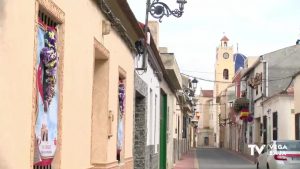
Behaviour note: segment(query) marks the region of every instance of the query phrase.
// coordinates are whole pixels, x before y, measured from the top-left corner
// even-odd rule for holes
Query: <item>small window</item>
[[[273,140],[277,140],[278,134],[278,125],[277,120],[278,122],[278,117],[277,112],[274,112],[273,115]]]
[[[263,144],[267,144],[267,116],[263,116],[263,125],[262,123],[263,127]]]
[[[182,138],[187,138],[187,120],[186,116],[183,116],[183,125]]]
[[[295,129],[296,134],[295,132],[296,140],[300,140],[300,113],[299,113],[295,115],[295,123],[296,131]]]
[[[229,76],[228,69],[224,69],[223,72],[223,79],[228,80],[229,78]]]

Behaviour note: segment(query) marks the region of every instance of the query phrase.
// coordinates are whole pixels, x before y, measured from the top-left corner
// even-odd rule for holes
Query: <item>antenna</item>
[[[298,37],[296,43],[296,45],[300,45],[300,34],[299,32]]]

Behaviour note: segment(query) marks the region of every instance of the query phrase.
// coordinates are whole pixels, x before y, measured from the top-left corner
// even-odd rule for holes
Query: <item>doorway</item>
[[[209,146],[209,137],[204,137],[204,144],[205,146]]]
[[[161,108],[160,125],[160,169],[166,169],[166,164],[167,158],[166,160],[167,150],[167,115],[167,96],[162,90],[161,99]]]

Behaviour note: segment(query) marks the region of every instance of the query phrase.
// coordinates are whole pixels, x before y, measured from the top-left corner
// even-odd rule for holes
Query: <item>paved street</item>
[[[196,157],[197,155],[199,169],[255,169],[255,164],[242,157],[231,152],[229,152],[225,150],[214,148],[198,148],[197,150]]]

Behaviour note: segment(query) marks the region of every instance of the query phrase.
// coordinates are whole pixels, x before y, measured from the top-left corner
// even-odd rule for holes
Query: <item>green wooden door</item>
[[[166,169],[166,164],[167,146],[167,137],[166,133],[167,127],[167,97],[166,95],[162,95],[161,98],[161,108],[160,125],[160,169]]]

